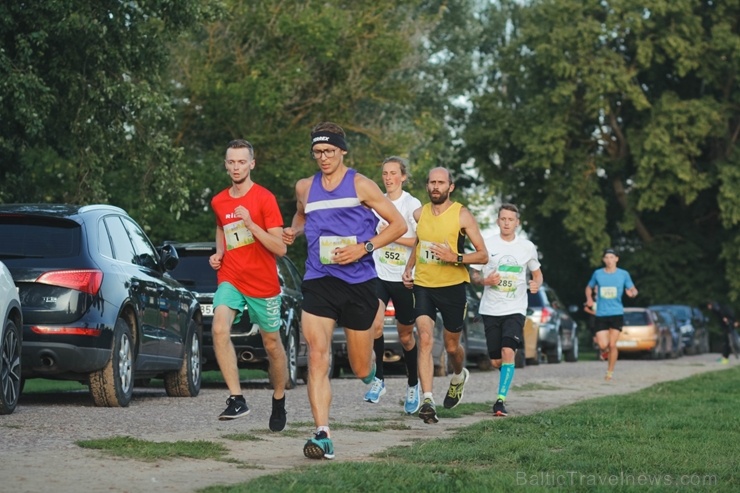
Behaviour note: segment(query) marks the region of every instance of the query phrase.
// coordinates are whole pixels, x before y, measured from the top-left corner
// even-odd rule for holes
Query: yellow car
[[[673,352],[673,340],[669,325],[660,313],[646,308],[624,308],[624,325],[616,344],[620,353],[645,353],[654,359],[662,359]]]

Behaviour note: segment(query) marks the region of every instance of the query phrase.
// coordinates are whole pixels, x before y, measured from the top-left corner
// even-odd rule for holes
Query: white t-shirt
[[[408,247],[394,242],[382,248],[376,249],[373,253],[376,269],[379,278],[386,281],[401,282],[404,270],[412,251],[412,247]],[[420,201],[404,190],[400,197],[394,201],[391,201],[404,218],[408,228],[403,237],[412,238],[416,236],[416,232],[417,224],[413,216],[414,211],[422,206]],[[379,226],[386,223],[378,216],[380,220]]]
[[[528,295],[527,270],[534,271],[540,268],[536,247],[531,241],[518,237],[509,242],[502,240],[499,234],[485,239],[485,244],[489,254],[489,262],[485,265],[472,265],[475,269],[481,271],[484,278],[497,270],[501,278],[499,284],[495,286],[485,286],[481,300],[479,314],[498,316],[516,314],[526,315],[528,304]]]

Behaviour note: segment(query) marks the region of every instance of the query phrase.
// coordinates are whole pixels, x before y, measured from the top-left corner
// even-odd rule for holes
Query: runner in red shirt
[[[287,358],[280,338],[281,314],[280,286],[277,273],[276,255],[283,256],[287,249],[282,239],[283,220],[276,199],[271,192],[251,180],[251,171],[255,168],[254,150],[249,142],[240,139],[229,142],[224,164],[232,182],[231,186],[218,194],[210,202],[216,217],[216,252],[209,260],[211,266],[218,271],[218,287],[213,299],[214,315],[212,326],[214,351],[225,382],[230,392],[226,409],[218,418],[222,420],[234,419],[249,414],[249,409],[241,389],[236,356],[230,333],[232,325],[240,320],[243,310],[248,309],[250,320],[258,325],[269,361],[269,376],[274,390],[269,428],[273,431],[282,431],[286,424],[285,401],[285,387],[287,375]]]

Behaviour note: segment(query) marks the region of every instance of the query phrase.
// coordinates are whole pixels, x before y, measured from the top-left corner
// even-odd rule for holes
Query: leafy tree
[[[191,220],[204,224],[191,233],[210,239],[213,235],[213,218],[207,210],[211,196],[228,185],[223,167],[223,156],[227,141],[236,138],[246,138],[254,144],[257,158],[254,179],[272,190],[279,199],[286,221],[290,221],[294,208],[293,188],[296,180],[316,172],[316,164],[309,156],[309,134],[312,126],[322,120],[337,121],[348,133],[351,147],[347,162],[372,176],[384,154],[405,147],[402,143],[409,138],[408,117],[402,113],[404,102],[411,100],[410,85],[395,77],[411,50],[409,32],[413,25],[413,2],[393,8],[398,2],[382,1],[368,5],[337,1],[243,1],[227,1],[227,15],[208,24],[177,46],[173,78],[180,86],[180,136],[178,142],[191,152],[188,159],[196,175]]]
[[[621,266],[630,269],[641,291],[640,303],[685,301],[700,304],[711,296],[728,291],[733,300],[740,296],[740,194],[740,156],[736,144],[740,132],[738,76],[740,61],[740,1],[660,0],[638,2],[633,0],[537,0],[526,3],[504,0],[483,11],[485,30],[479,49],[489,56],[490,69],[484,94],[474,99],[474,109],[466,127],[465,142],[482,175],[491,183],[498,183],[504,197],[524,206],[533,237],[544,256],[544,273],[555,272],[567,299],[580,299],[591,268],[600,264],[601,250],[611,244],[623,252]]]
[[[79,203],[108,202],[125,207],[146,226],[164,214],[177,215],[187,205],[188,187],[181,148],[172,146],[173,108],[162,74],[169,56],[168,42],[208,16],[202,2],[195,0],[170,1],[164,0],[118,2],[114,1],[49,0],[42,2],[3,2],[0,9],[0,202],[64,202]]]

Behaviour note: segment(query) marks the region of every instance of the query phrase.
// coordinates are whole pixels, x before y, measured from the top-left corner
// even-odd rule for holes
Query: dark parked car
[[[535,295],[528,291],[528,307],[531,312],[530,317],[539,327],[539,340],[542,351],[546,356],[548,363],[560,363],[564,357],[567,362],[577,362],[579,354],[579,347],[577,331],[577,324],[566,307],[562,303],[553,289],[544,283]]]
[[[467,317],[461,338],[461,344],[465,349],[467,366],[474,365],[487,370],[490,366],[482,319],[478,312],[480,301],[479,295],[469,283],[467,289],[468,308]],[[402,365],[403,349],[397,332],[394,308],[391,301],[386,309],[383,329],[385,346],[384,363],[389,364],[400,362]],[[445,376],[451,371],[443,343],[443,325],[441,317],[438,313],[434,329],[434,345],[433,350],[434,372],[435,376]],[[343,327],[337,327],[334,332],[333,341],[333,359],[331,376],[339,377],[341,369],[350,370],[345,334]]]
[[[203,315],[203,370],[218,370],[218,365],[215,356],[212,337],[213,299],[217,285],[217,273],[208,263],[208,258],[215,253],[215,242],[185,243],[167,243],[176,247],[180,258],[178,266],[173,270],[172,275],[195,294],[199,302]],[[288,361],[288,388],[296,387],[299,376],[306,382],[307,376],[307,352],[305,344],[302,340],[300,323],[302,302],[301,284],[302,278],[295,266],[289,258],[285,256],[277,259],[278,276],[281,284],[282,309],[282,318],[281,335]],[[250,321],[248,311],[245,310],[239,323],[232,326],[231,339],[236,351],[239,368],[268,369],[269,364],[258,326]]]
[[[0,261],[0,320],[1,324],[0,329],[0,415],[12,413],[16,408],[21,389],[21,373],[22,315],[20,302],[17,290],[11,275],[6,266]]]
[[[679,321],[672,311],[658,306],[650,306],[649,309],[657,314],[661,317],[668,328],[671,340],[670,351],[667,352],[665,356],[669,358],[678,358],[684,354],[684,342],[682,337],[681,326]]]
[[[709,334],[707,320],[701,310],[697,307],[692,307],[688,305],[671,304],[655,305],[650,308],[669,310],[677,320],[682,336],[684,349],[687,354],[700,354],[709,352]]]
[[[200,359],[201,348],[200,309],[194,295],[167,273],[178,264],[177,251],[171,246],[155,249],[142,229],[122,209],[107,205],[18,204],[0,206],[0,258],[8,267],[18,288],[23,317],[22,378],[38,377],[80,381],[88,384],[95,406],[127,406],[132,398],[134,379],[162,378],[169,396],[197,396],[201,382]]]

